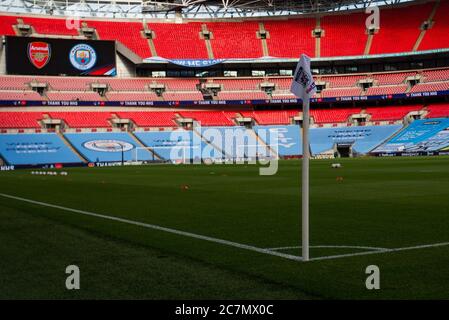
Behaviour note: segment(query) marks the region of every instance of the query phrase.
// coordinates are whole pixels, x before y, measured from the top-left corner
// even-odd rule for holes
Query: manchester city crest
[[[86,44],[76,44],[70,51],[69,57],[72,65],[77,69],[83,71],[91,69],[96,63],[97,57],[95,50],[90,46]]]

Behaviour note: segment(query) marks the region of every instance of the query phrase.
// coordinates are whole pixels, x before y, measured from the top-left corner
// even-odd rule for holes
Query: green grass
[[[236,299],[359,299],[449,298],[449,246],[341,258],[304,263],[164,232],[0,197],[0,298],[63,298]],[[0,192],[25,198],[181,230],[263,248],[298,246],[301,238],[300,203],[300,161],[281,161],[278,173],[273,176],[259,176],[258,167],[253,165],[177,166],[157,165],[153,166],[68,169],[69,176],[34,176],[28,170],[0,173]],[[449,242],[449,157],[428,158],[350,159],[340,160],[342,169],[330,169],[331,160],[311,161],[311,245],[338,245],[395,248]],[[79,265],[81,272],[81,291],[65,290],[65,267],[71,264]],[[381,289],[372,291],[365,289],[365,268],[372,264],[378,265],[381,272]],[[360,252],[366,250],[346,248],[312,248],[311,256],[316,257]],[[300,255],[300,249],[287,249],[285,253]]]

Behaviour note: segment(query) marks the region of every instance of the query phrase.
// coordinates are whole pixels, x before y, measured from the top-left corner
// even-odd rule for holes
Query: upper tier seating
[[[321,18],[321,27],[324,31],[324,35],[321,39],[321,56],[341,56],[362,55],[364,52],[367,36],[365,32],[365,26],[366,14],[362,13],[353,13],[351,14],[342,14],[325,16]]]
[[[363,90],[359,87],[349,87],[347,88],[338,88],[324,89],[321,93],[321,97],[325,98],[328,97],[334,97],[355,96],[360,96]]]
[[[8,129],[11,128],[41,128],[38,122],[42,117],[42,113],[38,112],[0,112],[0,128]]]
[[[169,59],[206,59],[208,58],[206,46],[204,40],[200,39],[201,25],[203,23],[193,22],[179,24],[173,23],[148,23],[148,28],[155,33],[155,39],[153,39],[158,56]]]
[[[315,27],[316,21],[312,18],[306,18],[302,19],[282,20],[278,21],[274,20],[266,21],[264,23],[265,30],[269,33],[269,37],[267,39],[267,43],[269,55],[273,57],[289,57],[293,55],[299,56],[300,53],[304,53],[311,57],[315,57],[315,40],[312,36],[312,31]]]
[[[178,113],[184,118],[191,118],[196,120],[201,123],[202,126],[232,126],[236,124],[228,118],[222,111],[208,111],[194,112],[182,111]]]
[[[77,91],[70,92],[50,91],[46,93],[49,100],[53,100],[80,101],[98,101],[103,99],[100,96],[97,92],[75,92]]]
[[[423,71],[422,74],[424,77],[426,82],[430,82],[447,81],[449,80],[449,69],[444,69],[440,70],[431,70]]]
[[[212,82],[215,83],[222,84],[223,86],[223,90],[228,91],[248,90],[247,91],[253,90],[257,90],[259,89],[259,85],[262,81],[262,79],[251,79],[244,78],[240,79],[216,79]],[[291,81],[291,77],[289,80]]]
[[[368,88],[366,92],[366,95],[385,95],[394,94],[405,93],[408,87],[406,84],[402,84],[404,85],[383,86],[373,87]]]
[[[434,3],[426,3],[424,4],[418,5],[394,9],[380,9],[380,30],[374,35],[372,44],[370,54],[392,53],[403,52],[408,52],[412,51],[414,45],[420,33],[420,28],[422,23],[427,20],[432,10]]]
[[[0,90],[23,90],[28,89],[27,83],[31,81],[31,77],[11,76],[0,76]]]
[[[396,73],[386,73],[374,74],[370,76],[372,79],[377,80],[377,84],[380,85],[389,85],[400,84],[404,83],[405,79],[410,76],[416,75],[416,72],[398,72]]]
[[[403,106],[381,107],[371,107],[366,109],[366,113],[371,114],[371,118],[370,121],[381,121],[396,120],[404,118],[409,112],[414,111],[419,111],[421,108],[421,106],[415,106]]]
[[[214,55],[214,58],[259,58],[263,56],[262,45],[260,40],[256,38],[256,33],[259,29],[258,23],[254,21],[248,21],[244,22],[222,22],[206,23],[208,30],[212,32],[213,36],[211,43]]]
[[[15,35],[15,32],[12,26],[17,24],[17,17],[13,16],[8,16],[0,15],[0,35]]]
[[[175,127],[176,123],[174,122],[175,116],[175,112],[165,112],[116,112],[116,114],[119,118],[126,119],[131,119],[137,126],[144,127]]]
[[[44,100],[44,98],[34,91],[0,91],[0,100],[35,100],[39,101]]]
[[[161,22],[148,22],[146,26],[154,32],[153,42],[158,56],[171,59],[209,59],[205,40],[200,38],[201,27],[205,24],[212,35],[210,41],[214,58],[259,58],[263,56],[262,41],[256,37],[261,22],[268,34],[266,41],[269,55],[274,57],[297,58],[301,52],[315,57],[315,40],[311,34],[318,21],[315,17],[295,18],[289,19],[246,20],[236,21],[167,23]],[[373,37],[370,54],[411,51],[420,33],[420,26],[429,17],[435,2],[431,1],[423,4],[413,4],[390,9],[381,9],[380,30]],[[320,25],[323,32],[320,42],[320,53],[321,57],[359,55],[364,54],[367,38],[365,23],[367,16],[363,11],[355,13],[338,13],[321,16]],[[142,20],[99,20],[82,20],[89,27],[95,28],[100,39],[119,41],[141,58],[152,57],[149,41],[143,36],[144,25]],[[449,23],[447,17],[449,10],[449,1],[442,0],[433,19],[435,23],[426,31],[418,50],[424,50],[449,47]],[[38,33],[55,35],[76,36],[80,31],[73,29],[68,29],[65,24],[65,19],[54,17],[50,18],[22,16],[24,22],[31,24]],[[17,24],[17,16],[2,16],[0,20],[0,34],[15,35],[12,25]]]
[[[140,22],[107,21],[101,20],[85,20],[88,27],[95,28],[101,40],[117,40],[123,44],[139,56],[143,58],[147,58],[151,56],[150,48],[147,40],[142,36],[141,31],[144,25]]]
[[[106,94],[106,98],[111,101],[156,101],[160,100],[156,93],[152,92],[107,92]]]
[[[167,91],[196,91],[197,89],[197,85],[199,84],[199,80],[197,79],[170,78],[159,78],[155,79],[152,79],[151,83],[164,84]]]
[[[363,75],[350,75],[348,76],[330,76],[320,77],[320,80],[329,83],[329,88],[353,87],[354,87],[360,79],[367,78]]]
[[[264,92],[260,91],[240,91],[228,92],[222,91],[217,94],[218,99],[223,100],[260,100],[269,99],[268,95]]]
[[[164,100],[167,101],[198,101],[203,100],[203,96],[202,93],[197,91],[195,92],[191,91],[193,92],[164,92],[162,95]]]
[[[440,2],[435,15],[433,19],[434,23],[432,27],[427,31],[422,41],[419,46],[418,50],[428,50],[442,48],[449,48],[449,37],[447,36],[449,33],[449,21],[448,17],[449,7],[449,1],[444,0]]]
[[[436,82],[432,83],[419,83],[412,87],[410,91],[411,93],[418,92],[437,91],[440,91],[449,90],[449,82]]]
[[[52,35],[66,35],[75,36],[79,35],[78,29],[74,28],[68,28],[66,21],[68,19],[62,18],[43,18],[27,17],[23,17],[23,23],[30,25],[34,28],[35,32],[39,34]]]
[[[49,112],[48,115],[53,119],[59,119],[63,120],[69,127],[74,128],[93,128],[97,127],[101,128],[108,127],[112,127],[108,121],[111,117],[110,112]]]

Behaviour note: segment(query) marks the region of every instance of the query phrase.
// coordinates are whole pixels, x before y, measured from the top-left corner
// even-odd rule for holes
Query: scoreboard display
[[[72,39],[59,39],[24,37],[6,36],[6,63],[7,73],[13,75],[59,75],[82,76],[116,76],[115,41]]]

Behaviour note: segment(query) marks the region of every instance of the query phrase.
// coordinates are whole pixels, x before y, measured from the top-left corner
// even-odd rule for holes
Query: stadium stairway
[[[434,17],[436,13],[438,7],[440,3],[439,1],[436,1],[430,14],[427,20],[423,22],[423,24],[421,27],[421,31],[413,47],[412,51],[417,51],[420,45],[426,34],[427,29],[432,25]],[[427,28],[423,28],[424,23],[427,23],[428,27]]]
[[[257,144],[261,144],[267,150],[268,150],[270,156],[275,156],[273,157],[277,158],[279,157],[279,153],[270,146],[272,145],[269,144],[261,138],[257,132],[252,128],[251,130],[250,128],[250,133],[253,135],[257,142]]]
[[[163,160],[163,159],[159,154],[154,151],[154,149],[149,146],[145,145],[134,133],[134,131],[128,131],[128,133],[130,136],[140,147],[145,148],[150,152],[152,153],[153,157],[158,159],[159,160]]]
[[[201,141],[207,145],[211,146],[211,147],[220,152],[221,155],[226,157],[230,157],[230,155],[228,154],[221,148],[214,143],[203,136],[202,132],[197,132],[199,131],[195,129],[197,128],[192,128],[193,133],[199,137],[200,137]]]
[[[82,156],[78,151],[66,138],[62,133],[58,131],[56,133],[62,141],[74,154],[78,156],[83,163],[88,163],[87,159]]]

